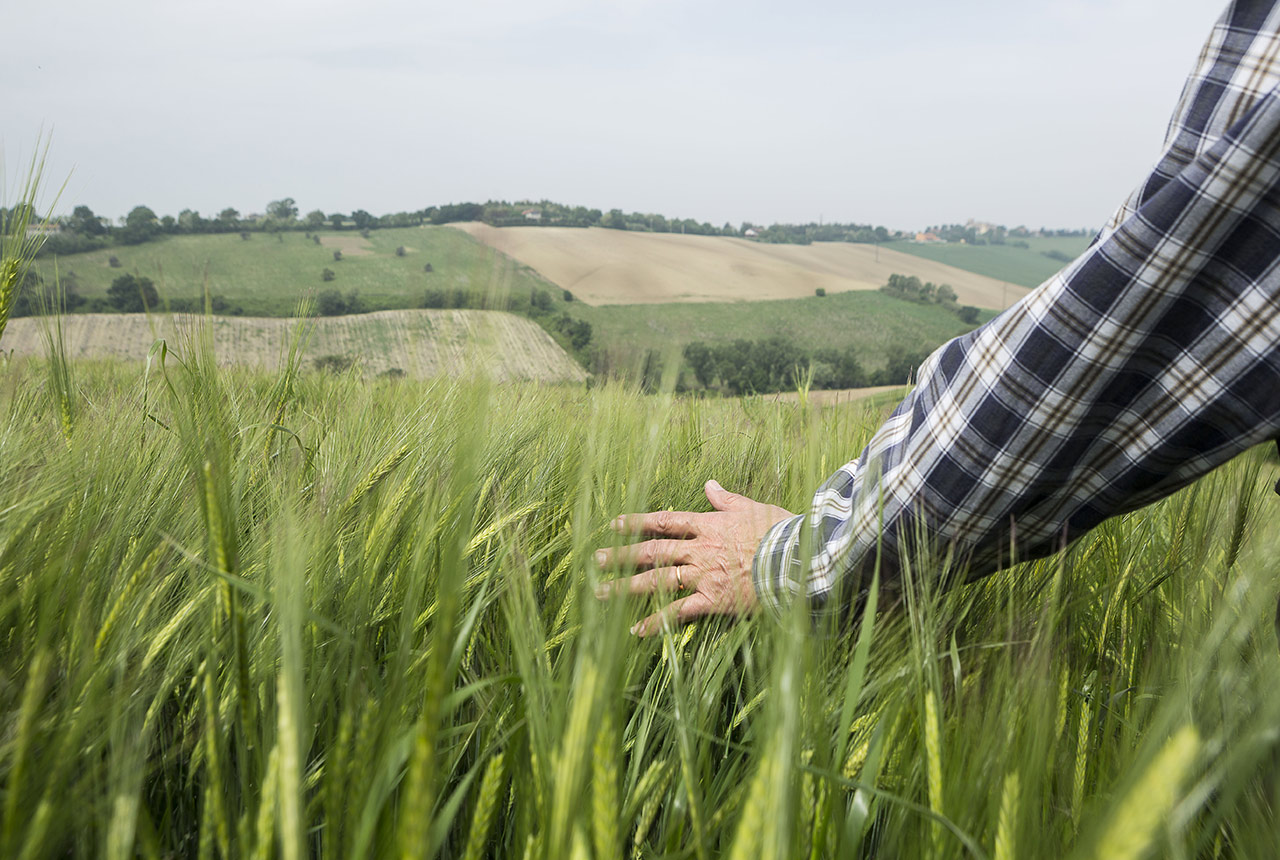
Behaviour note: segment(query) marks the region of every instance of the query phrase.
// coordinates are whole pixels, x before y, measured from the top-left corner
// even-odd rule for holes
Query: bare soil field
[[[820,287],[829,293],[879,289],[893,273],[918,276],[921,280],[952,286],[961,304],[1001,310],[1028,293],[1026,288],[886,248],[852,243],[816,243],[807,246],[766,244],[735,238],[635,232],[597,228],[517,227],[494,228],[481,222],[451,225],[532,268],[585,303],[593,305],[744,301],[808,297]]]
[[[413,377],[455,376],[480,367],[497,381],[582,382],[588,374],[554,342],[544,330],[525,318],[501,312],[466,310],[403,310],[316,319],[305,354],[306,362],[328,355],[342,356],[356,362],[366,374],[377,374],[397,367]],[[156,338],[165,338],[171,351],[181,355],[201,317],[184,315],[78,314],[62,318],[68,354],[72,358],[112,358],[143,361]],[[220,363],[277,367],[295,321],[285,318],[212,317],[214,347]],[[0,347],[17,355],[44,355],[37,318],[18,318],[10,320]]]

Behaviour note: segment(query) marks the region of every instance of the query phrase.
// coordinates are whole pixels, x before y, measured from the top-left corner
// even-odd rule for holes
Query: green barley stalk
[[[659,760],[654,762],[642,777],[636,789],[636,798],[643,798],[643,804],[638,815],[636,827],[633,836],[633,858],[640,858],[643,853],[643,847],[667,789],[673,771],[666,760]]]
[[[23,796],[20,789],[24,781],[32,744],[37,714],[40,710],[52,660],[49,652],[42,648],[36,652],[27,668],[27,677],[23,692],[12,748],[13,752],[7,764],[9,768],[3,823],[3,836],[0,840],[3,856],[13,856],[17,838],[18,817],[18,805]]]
[[[341,508],[340,519],[345,518],[359,503],[364,497],[384,479],[412,452],[413,446],[406,443],[384,457],[353,491],[351,495]]]
[[[202,680],[203,700],[205,713],[203,738],[207,771],[204,794],[210,834],[223,857],[230,856],[230,838],[229,817],[223,790],[225,784],[224,767],[220,737],[221,733],[212,670],[207,661],[203,668]]]
[[[506,783],[506,775],[504,767],[505,753],[501,751],[490,759],[482,779],[466,845],[463,855],[464,860],[482,860],[491,829],[499,797]]]
[[[1111,807],[1111,812],[1098,838],[1092,857],[1096,860],[1140,860],[1151,855],[1160,825],[1167,820],[1178,798],[1181,785],[1198,757],[1201,745],[1198,730],[1192,725],[1186,725],[1171,737],[1133,783],[1123,797]]]
[[[268,757],[258,810],[256,825],[256,845],[255,860],[270,860],[274,855],[278,807],[280,750],[278,744],[273,746]]]
[[[1071,817],[1077,828],[1079,824],[1081,809],[1089,760],[1088,753],[1092,712],[1088,700],[1082,700],[1077,735],[1076,753],[1074,763],[1075,767],[1072,788]]]
[[[620,857],[621,843],[618,818],[621,808],[618,787],[618,759],[619,746],[615,717],[608,711],[602,720],[595,740],[592,763],[593,842],[597,857]]]
[[[924,703],[924,731],[927,765],[927,777],[930,808],[939,817],[945,817],[942,774],[942,754],[941,731],[935,696],[932,687],[928,687],[925,692]],[[943,827],[935,820],[933,827],[936,848],[944,836]]]
[[[1020,790],[1018,771],[1012,771],[1006,775],[1002,790],[994,853],[994,860],[1018,860],[1016,833],[1017,817],[1020,806]]]
[[[41,185],[48,148],[47,142],[42,149],[38,140],[19,194],[19,199],[0,220],[0,337],[1,341],[14,303],[36,255],[45,242],[46,234],[43,228],[49,224],[48,216],[39,224],[40,228],[29,235],[29,228],[32,228],[38,190]],[[55,208],[61,189],[49,206],[50,211]]]
[[[61,431],[69,446],[75,421],[76,401],[71,365],[68,359],[63,323],[65,304],[63,289],[55,271],[55,282],[54,295],[50,297],[41,292],[38,303],[40,309],[39,332],[48,358],[49,387],[54,398]]]

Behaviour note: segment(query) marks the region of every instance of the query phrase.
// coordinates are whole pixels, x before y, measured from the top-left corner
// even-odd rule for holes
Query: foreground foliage
[[[1280,665],[1272,623],[1277,583],[1275,544],[1254,520],[1276,521],[1265,454],[1256,451],[1162,504],[1108,523],[1059,558],[1023,565],[974,584],[943,588],[931,565],[910,574],[904,605],[868,610],[869,623],[836,633],[812,630],[806,618],[709,621],[639,642],[626,629],[647,607],[594,601],[592,551],[610,539],[604,525],[618,511],[702,507],[702,479],[798,509],[822,477],[860,449],[877,416],[772,403],[670,400],[617,389],[495,388],[481,381],[423,383],[299,372],[297,356],[276,375],[216,368],[198,343],[156,350],[147,366],[6,362],[0,386],[0,856],[565,857],[1262,857],[1278,842]]]

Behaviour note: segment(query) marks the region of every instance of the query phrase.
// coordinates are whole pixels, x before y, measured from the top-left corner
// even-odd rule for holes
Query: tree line
[[[749,222],[717,226],[705,221],[618,209],[606,210],[545,200],[465,202],[426,206],[420,209],[375,215],[361,208],[350,212],[331,212],[315,209],[303,214],[293,197],[270,201],[262,213],[244,214],[230,206],[209,217],[189,208],[174,215],[158,215],[150,206],[138,205],[117,221],[97,215],[88,205],[78,205],[71,215],[50,220],[61,229],[48,237],[41,254],[66,254],[94,250],[113,245],[134,245],[171,235],[266,232],[331,229],[363,231],[478,221],[497,226],[597,227],[630,231],[742,237],[765,243],[802,244],[821,242],[881,243],[906,238],[909,234],[877,225],[846,222],[774,223],[768,226]],[[1027,247],[1019,237],[1088,235],[1086,230],[1029,230],[1023,226],[1010,229],[998,225],[950,224],[926,228],[944,240],[978,245],[1007,243]],[[0,208],[0,230],[4,227],[7,212]]]
[[[681,374],[678,390],[715,392],[735,396],[792,391],[803,385],[816,389],[839,389],[908,383],[929,352],[891,346],[883,366],[873,371],[866,371],[853,347],[809,349],[784,336],[777,335],[758,340],[738,339],[722,343],[690,342],[682,351],[683,367],[689,374]],[[646,354],[640,374],[645,388],[657,389],[663,368],[660,354],[650,349]]]
[[[50,220],[59,229],[49,234],[40,254],[61,255],[97,250],[116,245],[136,245],[173,235],[218,234],[330,229],[363,231],[478,221],[495,226],[527,226],[596,227],[629,231],[743,237],[769,243],[806,244],[816,241],[886,242],[906,234],[867,224],[824,223],[756,225],[750,223],[714,225],[709,222],[654,213],[628,212],[618,208],[607,210],[547,201],[498,201],[453,203],[379,215],[360,209],[348,213],[313,210],[303,215],[294,198],[285,197],[268,203],[265,212],[245,214],[230,206],[209,217],[194,209],[184,209],[176,215],[158,215],[153,208],[139,204],[117,221],[97,214],[87,205],[77,205],[70,215]],[[8,213],[0,208],[0,229]]]

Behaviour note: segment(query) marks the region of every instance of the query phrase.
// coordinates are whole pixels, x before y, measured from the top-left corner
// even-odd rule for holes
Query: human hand
[[[743,615],[753,612],[759,604],[752,579],[752,561],[760,541],[771,526],[794,515],[782,508],[757,502],[724,489],[714,479],[705,484],[706,497],[715,510],[707,513],[663,511],[619,516],[611,525],[616,532],[660,538],[595,553],[599,567],[633,567],[645,572],[600,584],[596,593],[601,600],[615,596],[692,591],[634,625],[630,632],[643,637],[659,632],[664,619],[681,623],[710,614]]]

